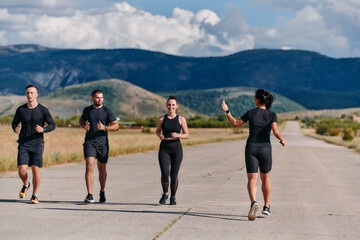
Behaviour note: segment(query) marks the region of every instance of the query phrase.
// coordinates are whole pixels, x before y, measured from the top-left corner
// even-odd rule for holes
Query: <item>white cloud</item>
[[[173,9],[172,16],[168,17],[153,14],[134,7],[125,2],[115,3],[110,7],[99,9],[91,9],[79,10],[79,2],[68,0],[39,0],[27,1],[25,5],[23,0],[13,0],[6,3],[0,3],[0,45],[9,44],[34,43],[49,47],[86,49],[93,48],[138,48],[164,52],[169,54],[195,56],[214,56],[231,54],[239,51],[256,48],[264,48],[302,49],[316,51],[334,57],[348,57],[360,55],[360,1],[356,0],[265,0],[251,0],[254,2],[292,11],[294,15],[289,19],[285,19],[280,16],[276,25],[269,27],[252,27],[247,24],[240,11],[235,8],[227,12],[221,20],[214,11],[203,9],[196,13],[178,8]]]
[[[320,22],[322,21],[322,17],[315,8],[314,8],[310,6],[306,6],[305,8],[298,11],[295,16],[294,21],[305,22],[303,23],[307,22],[310,24],[316,22]]]
[[[281,48],[285,46],[297,49],[303,49],[317,51],[323,53],[331,53],[332,56],[340,56],[345,53],[349,54],[350,50],[347,38],[340,33],[336,28],[332,28],[328,26],[323,17],[318,10],[311,6],[307,6],[295,13],[294,17],[288,21],[272,29],[267,31],[263,35],[259,28],[256,32],[256,44],[266,47]]]
[[[10,13],[15,14],[21,14],[25,15],[36,14],[45,14],[51,16],[70,16],[74,13],[74,9],[76,9],[81,6],[80,4],[75,1],[71,0],[33,0],[29,1],[19,0],[11,0],[7,1],[0,1],[0,9],[8,9]]]
[[[215,25],[220,22],[220,18],[213,12],[209,10],[200,10],[195,16],[196,23],[197,22],[204,22],[204,23],[212,25],[212,26]]]
[[[215,13],[209,10],[202,10],[196,13],[181,9],[175,8],[171,17],[160,16],[151,14],[133,7],[124,1],[123,3],[116,3],[111,7],[100,11],[88,10],[77,10],[70,16],[54,16],[46,14],[20,14],[10,13],[4,9],[0,9],[3,13],[0,18],[0,24],[6,25],[5,32],[9,43],[35,43],[49,47],[86,49],[91,48],[138,48],[159,51],[179,55],[191,55],[195,56],[214,55],[224,55],[253,47],[254,38],[249,34],[238,33],[239,28],[230,15],[222,21]],[[54,6],[59,2],[54,0],[49,5]],[[10,31],[16,27],[17,31]]]
[[[6,35],[4,34],[7,34],[3,31],[0,31],[0,45],[7,45],[8,43],[6,39]]]
[[[58,1],[56,0],[43,0],[39,1],[44,5],[46,6],[53,7],[54,7],[58,5]]]
[[[258,30],[255,47],[280,47],[284,45],[290,46],[297,49],[305,49],[320,52],[327,55],[335,57],[351,57],[360,55],[360,1],[356,0],[294,0],[290,1],[286,0],[251,0],[255,3],[269,5],[280,9],[293,11],[293,17],[287,21],[281,20],[277,26],[271,28],[276,30],[276,34],[268,38],[261,38]]]

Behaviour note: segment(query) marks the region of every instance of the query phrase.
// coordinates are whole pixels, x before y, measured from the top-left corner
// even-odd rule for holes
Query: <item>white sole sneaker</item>
[[[96,201],[92,199],[86,199],[88,198],[84,199],[84,203],[93,203]]]
[[[261,214],[268,215],[269,217],[270,214],[271,213],[265,210],[261,212],[263,213]]]
[[[256,219],[256,211],[258,210],[259,206],[257,202],[254,202],[251,206],[250,211],[249,209],[248,220],[253,221]]]

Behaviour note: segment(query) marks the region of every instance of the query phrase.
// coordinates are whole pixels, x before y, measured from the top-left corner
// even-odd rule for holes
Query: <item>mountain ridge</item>
[[[51,91],[61,87],[104,79],[116,78],[125,80],[152,92],[157,92],[204,89],[228,87],[243,87],[264,88],[282,95],[300,104],[309,109],[330,109],[356,107],[360,105],[360,58],[347,58],[335,59],[314,52],[299,50],[275,50],[263,49],[249,50],[222,57],[182,57],[144,50],[132,49],[97,49],[87,50],[65,49],[54,49],[33,45],[17,45],[15,46],[0,47],[0,82],[3,86],[0,92],[18,94],[23,92],[24,87],[29,84],[37,84],[42,91]]]
[[[76,115],[80,115],[84,108],[92,104],[91,97],[91,92],[96,89],[101,90],[104,94],[104,105],[110,107],[119,118],[137,118],[144,119],[148,117],[155,117],[166,113],[166,99],[171,95],[177,95],[179,102],[179,110],[180,114],[186,117],[194,117],[195,115],[216,116],[223,113],[220,106],[220,99],[225,97],[229,105],[234,113],[244,113],[245,109],[249,109],[254,107],[253,97],[254,93],[253,89],[235,88],[230,88],[203,90],[162,93],[161,95],[153,93],[125,81],[117,79],[107,79],[97,81],[69,86],[62,88],[43,94],[39,92],[38,102],[42,104],[49,109],[52,115],[68,119]],[[22,104],[26,103],[26,97],[23,95],[9,95],[5,96],[0,96],[0,116],[11,115],[15,113],[16,108]],[[303,107],[281,96],[277,95],[273,110],[276,112],[304,110]]]
[[[225,99],[233,114],[238,115],[245,113],[249,109],[255,108],[254,97],[256,89],[252,88],[236,87],[227,87],[223,88],[200,90],[188,90],[171,92],[158,93],[162,96],[167,96],[170,94],[176,95],[180,103],[202,114],[210,116],[217,116],[222,113],[220,106],[222,99]],[[303,106],[275,93],[275,100],[272,105],[271,110],[277,113],[297,111],[306,110]]]
[[[166,98],[160,96],[125,81],[117,79],[106,79],[102,80],[59,88],[51,92],[41,94],[38,98],[38,102],[49,109],[53,117],[70,118],[75,115],[81,115],[84,108],[93,104],[91,100],[91,94],[93,90],[98,89],[102,91],[104,95],[104,105],[105,105],[111,108],[116,116],[122,118],[142,118],[144,119],[148,117],[159,116],[167,112],[166,105]],[[18,101],[10,107],[6,106],[7,108],[0,113],[0,115],[5,115],[14,114],[17,107],[22,103],[26,102],[26,96],[14,96],[16,101],[17,100],[22,97],[22,102]],[[182,115],[189,117],[195,116],[198,113],[182,105],[179,105]],[[0,96],[0,99],[7,97],[5,96]]]

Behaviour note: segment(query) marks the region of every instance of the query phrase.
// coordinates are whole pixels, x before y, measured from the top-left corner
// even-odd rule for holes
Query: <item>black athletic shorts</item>
[[[25,142],[27,143],[19,144],[18,147],[18,153],[17,162],[18,166],[22,165],[26,165],[31,166],[33,165],[41,168],[43,164],[43,159],[44,143],[42,142],[33,143]]]
[[[263,173],[268,173],[272,168],[272,150],[271,145],[267,146],[261,145],[263,144],[253,143],[249,143],[249,141],[246,145],[245,152],[245,157],[247,173],[258,173],[258,169],[260,168],[260,172]]]
[[[83,145],[84,155],[85,159],[89,157],[94,157],[99,161],[102,163],[107,163],[108,159],[109,147],[108,145],[98,145],[91,143],[84,143]]]

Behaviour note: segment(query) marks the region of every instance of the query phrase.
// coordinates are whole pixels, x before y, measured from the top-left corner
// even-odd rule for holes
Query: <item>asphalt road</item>
[[[160,175],[157,159],[157,151],[120,157],[110,159],[108,164],[107,203],[86,205],[82,202],[86,194],[84,175],[85,164],[73,164],[43,169],[39,197],[40,204],[29,205],[30,191],[24,200],[17,197],[22,184],[16,173],[3,175],[0,179],[0,239],[170,239],[360,239],[360,154],[347,148],[331,145],[302,135],[296,122],[288,122],[282,133],[287,141],[287,146],[283,147],[273,138],[273,155],[271,216],[265,216],[260,213],[255,221],[251,222],[246,219],[250,203],[246,188],[246,172],[244,164],[244,154],[245,140],[184,147],[184,158],[180,173],[176,206],[157,204],[161,196]],[[259,178],[258,185],[258,203],[263,204]],[[98,201],[99,184],[95,178],[95,200]]]

